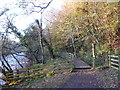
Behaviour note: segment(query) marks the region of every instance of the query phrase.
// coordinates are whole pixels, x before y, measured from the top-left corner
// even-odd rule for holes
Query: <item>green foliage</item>
[[[72,36],[75,42],[75,46],[77,50],[77,52],[80,52],[81,54],[85,54],[86,52],[91,51],[91,45],[94,41],[96,45],[96,51],[97,55],[100,55],[104,53],[109,53],[109,51],[114,51],[114,44],[113,46],[112,41],[115,37],[116,39],[117,26],[118,22],[117,15],[118,2],[114,3],[96,2],[78,2],[76,3],[67,3],[63,9],[63,11],[59,13],[57,18],[54,22],[50,27],[52,28],[50,31],[50,33],[52,37],[52,42],[55,51],[65,50],[72,53],[74,52],[73,47],[71,40],[71,38]],[[59,22],[61,23],[58,23]]]
[[[92,66],[93,61],[93,57],[91,52],[87,52],[83,55],[84,54],[79,54],[80,60],[84,61],[85,62],[91,66]],[[105,55],[99,55],[101,56],[97,56],[95,60],[95,66],[97,67],[102,66],[107,62],[103,61],[105,60]]]
[[[53,70],[52,72],[47,73],[46,75],[47,77],[52,76],[55,74]]]
[[[84,54],[80,54],[80,60],[83,60],[84,61],[91,66],[92,66],[93,58],[92,57],[92,53],[91,52],[87,52],[83,55]]]
[[[41,77],[39,78],[42,78],[47,77],[45,76],[47,75],[43,74],[39,76]]]

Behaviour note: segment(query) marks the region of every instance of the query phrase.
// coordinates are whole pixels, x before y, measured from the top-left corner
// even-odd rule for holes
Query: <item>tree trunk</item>
[[[41,63],[40,62],[32,50],[28,45],[29,44],[25,43],[27,45],[23,45],[28,49],[29,49],[35,59],[37,63]]]
[[[53,59],[54,57],[55,59],[55,55],[53,54],[53,50],[51,46],[44,37],[43,40],[46,45],[47,45],[49,52]]]
[[[73,35],[72,37],[72,43],[74,51],[74,56],[76,57],[77,56],[76,53],[76,49],[74,39]]]
[[[39,37],[39,43],[41,51],[41,58],[43,65],[44,63],[44,51],[42,39],[43,38],[42,31],[43,31],[42,28],[42,16],[41,18],[41,22],[40,25],[38,20],[36,20],[37,25],[38,23],[39,31],[38,29]]]
[[[10,70],[4,63],[1,59],[1,62],[4,68],[8,71]]]
[[[95,66],[95,57],[96,59],[95,52],[95,45],[96,44],[92,43],[92,48],[93,60],[93,69]]]
[[[15,56],[11,53],[11,54],[13,57],[22,68],[25,68],[23,66]]]
[[[10,65],[7,60],[6,60],[4,55],[2,53],[2,56],[4,60],[9,68],[9,70],[13,70],[12,69]]]
[[[3,58],[9,68],[9,69],[3,64],[5,63],[2,63],[8,71],[10,74],[11,72],[10,76],[12,77],[7,77],[7,76],[6,74],[6,78],[13,78],[13,71],[11,67],[5,58],[3,54],[2,56]]]
[[[42,32],[40,32],[39,35],[39,40],[41,53],[41,58],[43,65],[44,63],[44,51],[42,39]]]

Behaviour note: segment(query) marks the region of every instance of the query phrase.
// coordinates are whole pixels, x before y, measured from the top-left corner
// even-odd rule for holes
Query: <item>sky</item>
[[[0,11],[4,10],[2,9],[4,8],[8,8],[11,10],[7,12],[7,15],[10,15],[14,13],[18,15],[13,19],[14,24],[20,31],[21,33],[22,31],[22,30],[26,29],[31,23],[34,23],[35,19],[40,19],[40,14],[38,13],[33,13],[29,15],[25,15],[24,13],[26,12],[21,8],[18,8],[18,6],[16,6],[16,3],[19,3],[17,2],[21,0],[0,0]],[[64,0],[53,0],[51,4],[49,6],[44,12],[43,15],[44,17],[49,19],[49,15],[53,12],[54,12],[58,11],[62,9],[62,5],[64,2]],[[16,39],[12,33],[10,36],[10,37],[12,40],[19,41],[17,38]],[[43,28],[47,27],[46,26],[46,23],[48,23],[44,20],[46,19],[43,19]],[[36,0],[37,2],[35,4],[37,5],[38,2],[41,1],[43,0]],[[46,0],[46,2],[48,2],[51,0]],[[27,0],[25,1],[29,1],[31,0]],[[3,30],[1,29],[3,32],[4,30],[3,28]],[[1,16],[0,19],[2,19]]]
[[[19,17],[18,15],[15,19],[16,23],[16,26],[20,29],[24,29],[30,24],[28,23],[32,23],[34,20],[35,19],[40,18],[40,14],[35,13],[28,16],[29,15],[25,16],[27,15],[22,15],[24,11],[22,9],[15,7],[15,5],[13,4],[15,4],[17,0],[0,0],[0,8],[7,7],[11,9],[8,13],[11,14],[9,13],[14,13],[14,12],[19,15]],[[45,11],[45,13],[44,16],[46,14],[48,17],[47,13],[48,14],[49,11],[52,12],[52,10],[60,10],[61,8],[61,6],[64,0],[53,0],[53,1],[50,5]],[[47,0],[48,2],[51,0]],[[37,0],[40,1],[42,0]],[[48,12],[46,13],[47,10]],[[31,0],[27,0],[29,1]],[[12,4],[12,8],[11,6]]]

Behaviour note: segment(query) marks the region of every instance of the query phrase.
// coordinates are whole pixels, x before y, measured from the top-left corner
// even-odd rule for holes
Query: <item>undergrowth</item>
[[[78,56],[80,59],[81,60],[85,62],[89,65],[92,66],[93,62],[93,60],[92,53],[90,52],[86,53],[85,55],[79,54]],[[105,63],[105,56],[97,56],[95,59],[95,67],[104,66],[106,62],[107,63],[106,61]]]

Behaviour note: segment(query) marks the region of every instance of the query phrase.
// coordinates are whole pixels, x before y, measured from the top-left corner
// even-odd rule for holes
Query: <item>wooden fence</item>
[[[69,62],[68,61],[73,62],[73,54],[67,53],[68,57],[67,59],[68,59],[66,63],[66,61],[63,61],[57,65],[57,67],[54,66],[54,64],[49,65],[51,66],[46,66],[45,64],[41,65],[33,66],[25,68],[17,69],[13,70],[13,73],[7,72],[6,73],[6,81],[9,85],[13,85],[18,83],[25,79],[34,78],[32,77],[39,76],[43,76],[50,72],[54,72],[55,74],[58,73],[62,73],[63,71],[67,71],[72,69],[68,67],[65,66],[69,66]],[[61,63],[65,63],[63,67],[61,64]]]
[[[111,67],[118,70],[119,68],[120,70],[120,55],[108,55],[109,65]]]

